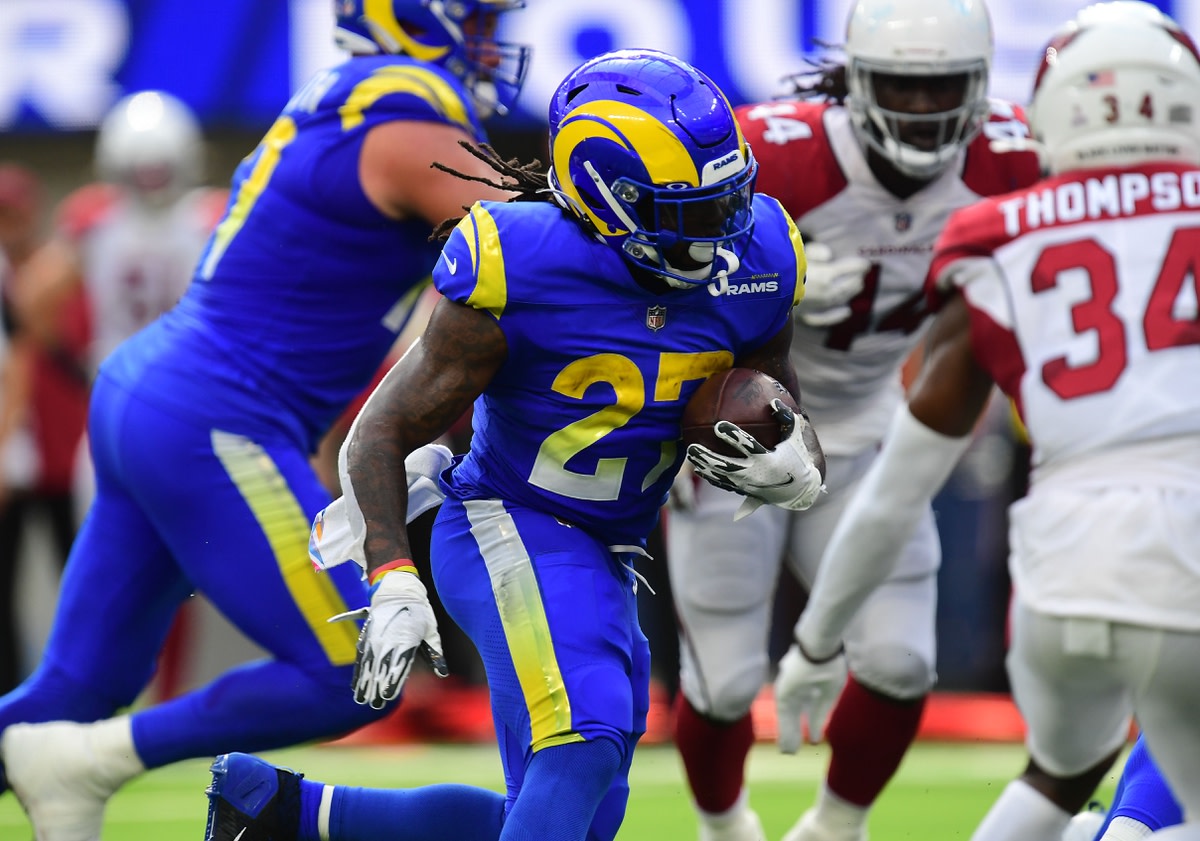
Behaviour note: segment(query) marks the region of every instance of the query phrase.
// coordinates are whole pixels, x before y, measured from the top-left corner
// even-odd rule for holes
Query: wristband
[[[819,658],[813,656],[809,654],[804,645],[799,639],[799,635],[794,635],[795,642],[800,653],[806,660],[814,665],[822,665],[832,661],[844,653],[844,644],[839,644],[836,650],[827,656]]]
[[[368,577],[368,585],[374,587],[380,580],[386,574],[393,571],[402,571],[417,575],[418,571],[410,558],[400,558],[377,567]]]

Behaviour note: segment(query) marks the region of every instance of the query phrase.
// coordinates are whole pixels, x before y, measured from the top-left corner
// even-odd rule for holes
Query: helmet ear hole
[[[580,85],[567,92],[566,97],[566,101],[568,104],[572,101],[588,87],[585,83],[584,85]]]

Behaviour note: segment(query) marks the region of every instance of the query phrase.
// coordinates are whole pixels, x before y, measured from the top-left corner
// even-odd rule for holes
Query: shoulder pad
[[[830,107],[828,103],[801,101],[776,101],[744,106],[735,110],[738,121],[759,165],[757,190],[778,199],[793,218],[797,218],[835,195],[846,186],[847,180],[832,149],[823,118]]]
[[[989,257],[1006,241],[1012,238],[1013,233],[1006,230],[1003,213],[996,199],[987,199],[952,212],[938,240],[925,283],[925,297],[932,310],[938,310],[955,291],[953,264],[961,260],[979,257]]]
[[[445,245],[433,272],[434,285],[442,295],[454,301],[492,313],[498,320],[503,313],[507,300],[507,285],[505,268],[497,223],[483,203],[476,202],[455,228]]]
[[[967,187],[980,196],[991,196],[1023,188],[1037,181],[1041,176],[1040,166],[1036,153],[1031,150],[997,152],[992,150],[991,143],[995,140],[1011,140],[1029,138],[1031,133],[1022,107],[1003,100],[990,99],[991,112],[980,133],[968,146],[962,178]]]
[[[343,130],[352,129],[369,120],[402,118],[417,121],[431,121],[455,125],[477,139],[482,137],[482,131],[474,108],[458,80],[436,67],[410,61],[394,60],[386,63],[373,62],[370,71],[351,83],[338,109]]]
[[[105,217],[119,199],[121,193],[120,188],[113,185],[98,182],[85,185],[77,189],[64,198],[56,212],[56,227],[70,239],[77,239],[85,234]]]

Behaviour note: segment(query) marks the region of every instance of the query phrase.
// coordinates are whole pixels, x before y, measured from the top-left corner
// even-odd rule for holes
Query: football
[[[794,398],[777,380],[762,372],[747,368],[731,368],[708,378],[692,396],[686,406],[681,423],[684,445],[700,444],[722,455],[737,456],[742,455],[717,436],[712,428],[716,421],[723,420],[735,423],[768,449],[773,449],[780,441],[780,426],[772,415],[770,405],[773,398],[779,398],[794,411],[799,411]]]

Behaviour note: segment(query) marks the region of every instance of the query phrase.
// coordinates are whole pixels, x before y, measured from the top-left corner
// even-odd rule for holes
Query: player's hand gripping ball
[[[744,368],[734,368],[710,377],[688,401],[681,423],[682,436],[687,449],[687,459],[697,474],[717,487],[746,496],[734,519],[742,519],[764,503],[792,510],[804,510],[813,504],[823,489],[824,457],[815,433],[789,392],[778,382],[762,372]]]
[[[686,405],[681,424],[684,445],[699,444],[719,454],[729,456],[742,456],[741,452],[717,435],[714,426],[719,421],[727,421],[734,424],[753,437],[768,450],[773,450],[781,440],[781,423],[774,417],[771,400],[778,397],[793,412],[800,411],[795,400],[783,385],[767,374],[748,368],[732,368],[708,378],[694,394]]]

